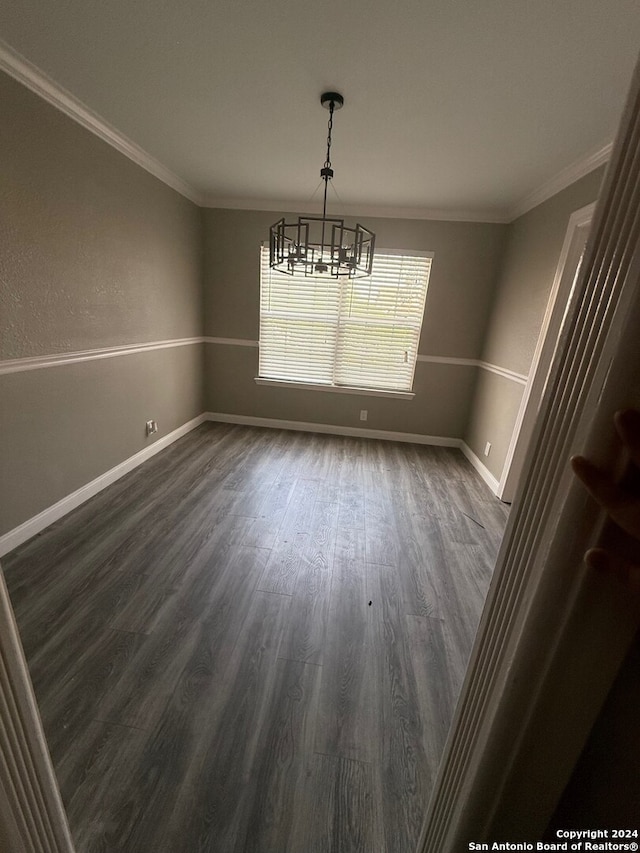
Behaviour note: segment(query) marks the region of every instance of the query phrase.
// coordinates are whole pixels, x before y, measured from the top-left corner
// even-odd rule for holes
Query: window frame
[[[358,394],[368,396],[378,396],[402,399],[412,399],[416,396],[413,388],[415,380],[415,370],[420,357],[418,350],[426,312],[427,298],[435,252],[431,251],[376,248],[376,255],[426,259],[430,261],[417,336],[415,340],[415,357],[412,367],[410,387],[406,389],[382,388],[344,384],[335,384],[331,382],[315,382],[311,380],[300,380],[293,378],[275,378],[257,375],[255,381],[257,385],[285,388],[323,391],[333,393]],[[258,345],[261,355],[263,334],[263,283],[264,253],[268,251],[268,244],[261,243],[259,259],[260,291],[259,296],[259,318],[260,328]],[[338,350],[337,342],[341,325],[339,307],[335,317],[336,343],[334,350],[334,368]],[[349,286],[350,280],[345,280],[344,285]],[[342,302],[342,292],[337,297]],[[337,286],[341,286],[342,282],[338,279]],[[366,319],[361,324],[366,325]]]

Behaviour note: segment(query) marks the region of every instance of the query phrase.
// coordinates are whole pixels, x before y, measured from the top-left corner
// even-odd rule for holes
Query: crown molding
[[[200,194],[191,186],[121,133],[16,51],[4,41],[0,40],[0,69],[107,143],[138,165],[170,187],[196,204],[201,204]]]
[[[475,222],[505,224],[510,221],[505,211],[475,210],[459,210],[386,206],[366,205],[342,205],[339,211],[335,212],[335,216],[359,218],[379,218]],[[290,213],[297,215],[316,215],[322,213],[322,204],[313,202],[267,200],[258,198],[250,199],[219,197],[212,194],[205,194],[200,203],[205,208],[248,210]]]
[[[309,202],[230,198],[199,191],[170,170],[102,118],[0,38],[0,69],[6,73],[164,183],[199,206],[209,208],[306,213],[312,216],[322,211],[321,203]],[[351,217],[451,221],[508,224],[608,161],[614,143],[610,142],[568,166],[540,187],[523,198],[511,210],[487,210],[399,207],[379,205],[343,206],[340,215]]]
[[[506,221],[511,222],[558,193],[602,165],[608,162],[614,142],[609,142],[581,158],[561,171],[537,189],[526,196],[513,207]]]
[[[456,210],[425,208],[390,207],[365,205],[359,206],[345,205],[339,215],[355,217],[391,218],[450,221],[479,222],[502,224],[509,224],[530,210],[547,200],[608,161],[611,155],[613,142],[609,142],[581,158],[562,170],[535,190],[524,197],[508,211]],[[310,203],[271,201],[260,199],[221,198],[210,194],[204,194],[200,202],[203,207],[210,208],[287,212],[297,211],[301,213],[314,214],[322,213],[322,206],[318,203]]]

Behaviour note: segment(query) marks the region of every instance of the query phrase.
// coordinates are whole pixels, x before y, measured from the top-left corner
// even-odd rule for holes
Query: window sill
[[[270,379],[260,377],[256,377],[255,382],[259,385],[307,390],[315,390],[327,392],[368,396],[396,398],[397,399],[412,399],[416,396],[414,392],[396,391],[380,389],[372,389],[343,386],[334,386],[304,382],[300,382]]]

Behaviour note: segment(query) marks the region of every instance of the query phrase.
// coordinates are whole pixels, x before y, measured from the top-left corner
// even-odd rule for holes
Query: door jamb
[[[573,269],[580,264],[580,256],[576,257],[576,241],[579,234],[590,226],[596,206],[594,202],[571,214],[539,335],[498,487],[497,496],[505,502],[512,502],[523,468],[527,447],[530,441],[553,354],[557,344],[557,338],[576,278]]]
[[[26,853],[31,850],[43,853],[74,853],[74,847],[44,733],[23,650],[3,574],[0,567],[0,838],[11,853]]]

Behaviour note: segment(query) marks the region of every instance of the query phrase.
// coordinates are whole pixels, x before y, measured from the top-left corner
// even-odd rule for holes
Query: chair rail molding
[[[540,840],[639,624],[640,613],[623,586],[610,576],[587,571],[582,556],[599,536],[605,519],[570,472],[569,458],[579,451],[603,466],[623,467],[611,417],[618,408],[640,405],[640,361],[637,350],[637,330],[640,324],[640,65],[637,66],[584,256],[560,337],[478,632],[418,846],[420,853],[458,853],[474,842]]]
[[[581,260],[581,248],[585,244],[595,208],[594,202],[574,212],[570,218],[542,323],[503,468],[497,493],[501,499],[508,502],[512,501],[526,453],[526,449],[536,416],[536,407],[542,396],[547,372],[560,331],[563,317],[569,304],[572,288]]]

